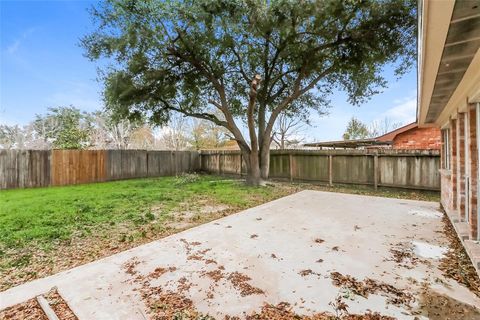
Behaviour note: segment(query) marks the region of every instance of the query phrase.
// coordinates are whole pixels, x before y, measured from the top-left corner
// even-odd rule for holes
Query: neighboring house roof
[[[374,139],[376,138],[373,138],[369,139],[364,139],[348,140],[330,141],[320,142],[308,143],[304,144],[304,146],[309,147],[319,147],[340,148],[355,148],[368,146],[379,145],[389,145],[389,143],[385,142],[379,142]]]
[[[391,131],[381,136],[374,138],[375,140],[385,142],[390,142],[394,140],[397,135],[407,131],[418,127],[418,123],[414,122],[412,123],[411,123]]]
[[[378,137],[366,139],[346,140],[335,141],[317,142],[304,144],[304,146],[309,147],[319,147],[342,148],[353,148],[373,146],[387,146],[392,144],[394,139],[397,135],[407,131],[418,127],[418,124],[414,122],[404,126],[396,129]]]

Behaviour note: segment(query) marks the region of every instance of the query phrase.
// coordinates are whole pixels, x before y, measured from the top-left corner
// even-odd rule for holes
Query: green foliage
[[[323,113],[329,104],[328,96],[334,88],[345,90],[351,103],[360,104],[387,85],[381,75],[382,68],[387,64],[395,64],[399,76],[413,64],[416,50],[416,0],[301,0],[278,0],[266,1],[244,0],[174,0],[170,1],[150,0],[137,1],[127,0],[108,0],[92,9],[92,15],[98,26],[97,30],[81,39],[87,55],[93,60],[105,57],[114,62],[104,72],[106,106],[122,117],[135,119],[145,115],[154,123],[162,124],[167,122],[172,111],[212,121],[234,131],[230,116],[246,119],[251,79],[258,73],[262,81],[257,97],[258,107],[254,110],[259,137],[270,133],[269,124],[276,121],[277,111],[288,109],[290,113],[306,119],[311,109]],[[209,111],[212,104],[226,114],[226,122]],[[233,132],[237,141],[239,133]]]
[[[352,117],[348,124],[345,132],[343,135],[343,139],[346,140],[365,139],[370,137],[370,132],[368,126],[359,120],[354,117]]]
[[[91,116],[72,106],[68,107],[49,108],[49,113],[41,116],[37,115],[33,125],[35,131],[43,133],[43,138],[50,140],[54,148],[65,149],[82,149],[88,147],[90,142],[90,134],[92,130],[92,121]]]

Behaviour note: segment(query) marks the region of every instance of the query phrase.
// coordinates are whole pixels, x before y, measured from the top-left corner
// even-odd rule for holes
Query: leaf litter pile
[[[24,302],[5,309],[0,312],[0,319],[3,320],[49,320],[48,319],[35,297]],[[57,288],[52,288],[50,291],[43,295],[57,316],[59,320],[79,320],[65,301],[58,292]]]
[[[445,277],[450,278],[465,286],[479,297],[480,297],[480,280],[463,246],[457,236],[455,230],[445,213],[442,220],[443,222],[443,231],[449,242],[449,250],[441,260],[439,268]]]
[[[411,302],[416,301],[413,295],[397,288],[389,284],[368,278],[364,281],[357,281],[354,277],[347,275],[343,275],[338,272],[332,272],[330,275],[334,285],[340,287],[344,287],[350,290],[354,293],[363,297],[366,298],[371,294],[381,294],[387,298],[387,302],[396,305],[400,305],[409,306]]]
[[[20,304],[18,304],[0,311],[0,319],[5,320],[48,320],[47,316],[44,313],[42,309],[35,298],[32,298]]]
[[[403,267],[408,269],[412,269],[420,262],[424,263],[428,263],[428,261],[420,259],[415,255],[412,248],[407,244],[403,243],[399,243],[389,250],[391,254],[391,258],[384,261],[392,261],[397,262],[398,266]]]

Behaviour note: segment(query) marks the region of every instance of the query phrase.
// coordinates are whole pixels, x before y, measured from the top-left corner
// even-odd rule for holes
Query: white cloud
[[[393,122],[400,122],[406,124],[416,121],[417,97],[410,97],[399,100],[395,100],[393,107],[380,114],[376,120],[381,120],[385,118],[389,119]]]
[[[20,47],[20,46],[25,39],[35,31],[35,28],[29,28],[21,34],[18,38],[13,41],[13,43],[8,46],[6,50],[8,54],[12,55],[16,53]]]
[[[15,54],[18,49],[20,45],[21,41],[20,39],[16,39],[12,44],[7,47],[7,52],[10,54]]]

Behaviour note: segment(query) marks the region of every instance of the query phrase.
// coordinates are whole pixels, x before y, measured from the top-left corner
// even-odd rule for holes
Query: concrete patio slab
[[[55,286],[80,319],[147,319],[152,306],[147,294],[155,290],[165,292],[180,292],[192,301],[198,311],[222,319],[227,315],[242,318],[255,311],[259,311],[264,303],[275,304],[288,301],[297,313],[306,315],[324,311],[335,312],[331,304],[340,295],[351,313],[364,313],[368,310],[403,319],[412,319],[423,316],[418,310],[425,288],[445,296],[463,306],[480,306],[480,299],[465,287],[443,276],[438,268],[439,260],[447,249],[447,240],[442,234],[442,221],[438,203],[404,200],[313,191],[304,191],[124,252],[45,278],[33,281],[0,293],[0,310],[46,292]],[[347,286],[337,286],[332,279],[336,273],[363,281],[369,278],[410,295],[415,299],[406,303],[392,303],[392,292],[378,291],[363,297],[355,293]]]

